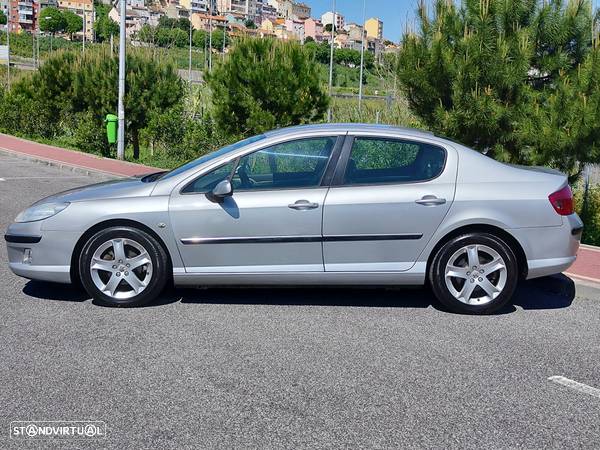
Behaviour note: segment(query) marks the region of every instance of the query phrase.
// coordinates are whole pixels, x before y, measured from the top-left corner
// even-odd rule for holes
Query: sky
[[[384,23],[384,34],[385,38],[396,42],[400,40],[407,18],[411,21],[414,17],[417,4],[417,0],[366,0],[366,13],[367,19],[371,17],[379,17]],[[340,14],[344,15],[347,22],[361,23],[363,14],[363,0],[336,0],[336,8]],[[303,0],[303,2],[311,6],[313,17],[319,17],[325,12],[332,10],[332,0]]]

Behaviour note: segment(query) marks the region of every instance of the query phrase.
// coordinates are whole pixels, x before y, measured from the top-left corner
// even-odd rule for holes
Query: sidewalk
[[[600,247],[589,246],[582,244],[579,249],[576,262],[565,272],[565,275],[574,278],[594,283],[600,283]]]
[[[61,165],[80,168],[114,175],[127,176],[139,175],[158,171],[158,169],[151,167],[97,156],[81,152],[63,149],[58,147],[42,144],[0,133],[0,150],[4,150],[9,152]]]
[[[38,143],[0,133],[0,149],[23,156],[50,162],[60,165],[123,176],[139,175],[157,171],[157,168],[112,159],[99,157],[81,152],[73,151]],[[600,247],[582,245],[578,253],[578,257],[575,264],[564,274],[577,280],[600,285]]]

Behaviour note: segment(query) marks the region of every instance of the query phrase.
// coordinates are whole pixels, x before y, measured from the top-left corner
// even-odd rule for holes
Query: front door
[[[178,192],[173,193],[170,203],[171,220],[182,258],[188,273],[320,272],[324,271],[321,238],[323,205],[328,188],[320,185],[337,141],[337,137],[315,137],[287,142],[262,149],[230,162],[198,178]],[[234,190],[233,195],[218,202],[206,196],[219,182],[227,178],[231,180]]]
[[[345,271],[354,272],[384,272],[405,271],[411,268],[450,208],[454,198],[457,164],[455,151],[424,142],[394,138],[368,137],[356,137],[345,145],[333,184],[326,198],[323,221],[323,229],[325,270],[333,272]]]

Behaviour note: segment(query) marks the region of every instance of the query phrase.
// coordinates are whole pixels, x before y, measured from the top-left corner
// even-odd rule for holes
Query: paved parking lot
[[[107,439],[84,445],[113,448],[248,447],[313,448],[318,447],[551,448],[600,447],[600,398],[547,380],[552,376],[561,376],[600,389],[600,298],[591,289],[579,296],[573,283],[565,276],[522,283],[513,306],[491,317],[458,316],[440,311],[427,289],[378,290],[318,289],[246,290],[222,289],[170,291],[155,305],[137,309],[117,309],[95,306],[83,292],[68,287],[26,281],[11,274],[6,263],[6,249],[2,244],[0,256],[0,448],[33,448],[37,443],[9,440],[9,422],[16,420],[103,420],[108,424]],[[0,153],[0,222],[4,230],[19,210],[43,196],[103,178],[43,165]]]

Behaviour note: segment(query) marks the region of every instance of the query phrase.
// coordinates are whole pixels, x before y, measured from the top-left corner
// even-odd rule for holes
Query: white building
[[[321,16],[321,21],[324,27],[335,22],[336,24],[335,28],[338,30],[342,30],[345,25],[345,19],[343,15],[339,14],[339,12],[335,13],[330,11],[325,13]]]

